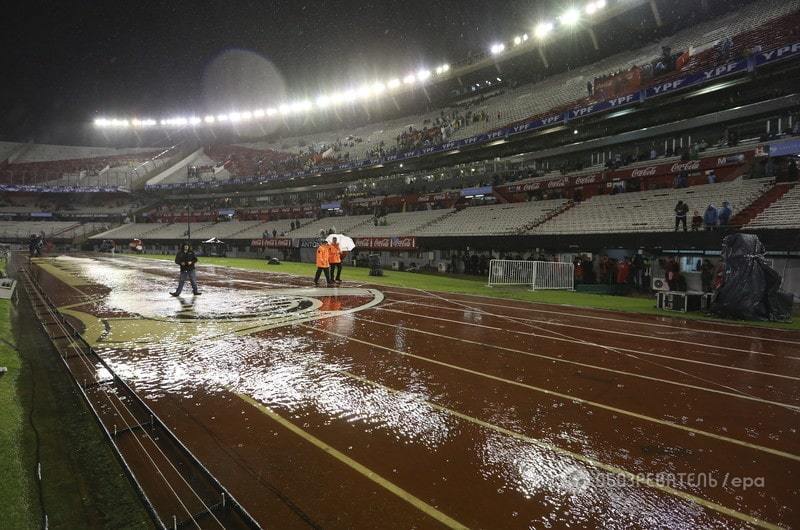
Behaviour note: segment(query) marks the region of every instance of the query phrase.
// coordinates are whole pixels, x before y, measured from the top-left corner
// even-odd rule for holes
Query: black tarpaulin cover
[[[737,233],[726,236],[723,240],[722,255],[725,265],[723,283],[715,293],[711,309],[712,313],[721,317],[752,320],[776,320],[787,321],[791,319],[792,295],[779,290],[782,280],[781,276],[767,264],[764,256],[765,248],[756,235]]]

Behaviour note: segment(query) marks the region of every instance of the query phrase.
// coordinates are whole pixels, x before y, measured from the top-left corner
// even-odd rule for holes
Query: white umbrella
[[[348,252],[353,250],[356,246],[354,242],[350,237],[340,234],[331,234],[326,237],[326,241],[329,243],[332,243],[333,238],[336,238],[338,244],[341,251]]]

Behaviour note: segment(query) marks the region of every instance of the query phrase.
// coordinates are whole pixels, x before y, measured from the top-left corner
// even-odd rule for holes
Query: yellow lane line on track
[[[800,461],[800,456],[780,450],[767,447],[709,432],[661,419],[634,412],[597,402],[558,392],[474,370],[373,343],[342,334],[303,324],[299,324],[300,327],[327,334],[415,359],[492,380],[560,398],[565,400],[590,406],[653,423],[662,425],[733,444],[796,461]]]
[[[311,434],[307,432],[281,416],[265,405],[244,394],[237,394],[237,396],[271,418],[273,420],[357,472],[441,523],[449,528],[466,529],[466,526],[438,510],[407,491],[394,484]]]
[[[554,452],[574,459],[593,467],[618,475],[628,480],[686,500],[723,514],[754,525],[765,528],[775,529],[781,527],[759,519],[689,493],[671,487],[630,472],[622,468],[596,460],[586,456],[496,425],[492,424],[471,416],[429,401],[421,400],[428,406],[432,408],[474,424],[535,446],[541,449]],[[338,372],[351,378],[398,395],[403,395],[407,393],[357,375],[347,371],[343,370]]]

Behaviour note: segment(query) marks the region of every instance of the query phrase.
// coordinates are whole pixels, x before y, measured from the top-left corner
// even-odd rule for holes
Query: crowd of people
[[[709,231],[728,226],[733,214],[731,204],[727,201],[723,201],[722,206],[718,208],[713,204],[709,204],[701,216],[698,210],[694,210],[691,219],[691,231],[698,231],[702,229]],[[689,210],[689,205],[682,200],[679,200],[674,209],[675,215],[675,226],[674,230],[677,232],[682,225],[683,231],[688,231],[687,226],[687,218]]]

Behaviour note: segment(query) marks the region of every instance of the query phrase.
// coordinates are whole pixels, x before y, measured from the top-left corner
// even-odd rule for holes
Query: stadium
[[[405,3],[187,3],[59,8],[22,7],[14,27],[5,32],[9,76],[0,103],[0,474],[0,528],[769,528],[800,528],[800,316],[800,90],[800,0],[611,0]]]

